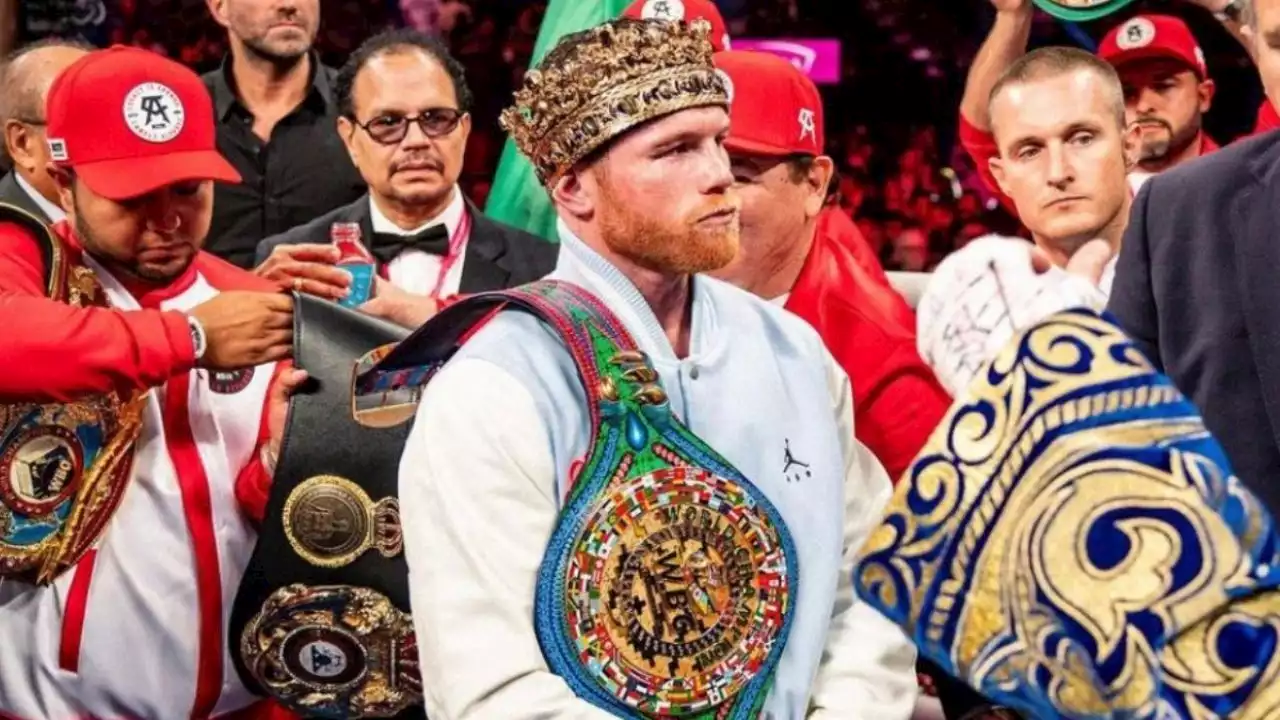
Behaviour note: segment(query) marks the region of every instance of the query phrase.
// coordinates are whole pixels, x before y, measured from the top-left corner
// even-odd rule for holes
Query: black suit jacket
[[[466,247],[459,292],[465,294],[509,288],[537,280],[554,269],[558,255],[558,246],[533,235],[487,218],[468,199],[467,206],[472,218],[472,225]],[[330,242],[330,229],[334,222],[355,222],[361,225],[367,243],[373,236],[368,195],[307,223],[261,241],[257,247],[255,264],[261,264],[277,245],[304,243],[326,244]]]
[[[0,203],[11,205],[26,211],[48,224],[52,221],[46,214],[24,190],[18,183],[15,176],[15,171],[11,170],[0,179]]]
[[[1272,132],[1240,142],[1149,179],[1136,198],[1120,254],[1108,309],[1141,349],[1202,411],[1206,425],[1226,451],[1236,475],[1267,504],[1273,514],[1280,514],[1280,132]]]

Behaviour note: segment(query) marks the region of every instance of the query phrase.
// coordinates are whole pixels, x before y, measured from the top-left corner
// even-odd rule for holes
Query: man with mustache
[[[1202,162],[1154,177],[1137,197],[1118,263],[1116,286],[1107,308],[1146,355],[1202,410],[1207,427],[1219,438],[1241,480],[1276,513],[1280,511],[1280,397],[1280,377],[1275,270],[1280,264],[1274,233],[1280,189],[1280,134],[1272,132],[1232,145]],[[1280,0],[1254,0],[1242,4],[1256,63],[1269,98],[1280,98]]]
[[[220,68],[203,76],[213,100],[219,148],[245,180],[240,184],[219,183],[216,187],[215,210],[208,243],[209,251],[245,269],[253,268],[256,245],[262,239],[310,221],[365,194],[365,185],[333,128],[339,114],[334,69],[324,66],[312,48],[320,23],[320,0],[205,0],[215,20],[227,30],[230,52]]]
[[[216,150],[211,101],[197,75],[177,63],[141,49],[118,47],[88,54],[64,70],[51,88],[46,112],[51,174],[68,219],[48,229],[30,215],[7,208],[0,224],[0,539],[0,715],[21,718],[119,717],[227,717],[258,704],[230,668],[224,620],[255,541],[283,429],[288,392],[306,377],[280,363],[292,353],[292,303],[271,285],[200,250],[213,213],[213,180],[237,182],[237,172]],[[36,539],[60,559],[46,574],[8,572]],[[61,553],[73,539],[80,550],[63,559]]]
[[[1125,92],[1126,122],[1139,130],[1137,167],[1147,173],[1157,173],[1191,159],[1208,154],[1218,149],[1218,145],[1203,129],[1203,116],[1211,107],[1216,85],[1208,75],[1203,52],[1182,19],[1167,15],[1147,14],[1134,17],[1114,28],[1105,36],[1098,49],[1098,56],[1115,66]]]
[[[335,266],[340,253],[330,239],[335,224],[354,224],[377,261],[380,276],[374,301],[364,309],[413,327],[431,314],[436,303],[454,295],[515,286],[541,277],[555,265],[556,246],[527,233],[487,219],[464,195],[457,185],[471,124],[471,94],[462,68],[440,41],[412,30],[396,30],[372,37],[353,53],[339,73],[334,86],[339,110],[337,133],[369,187],[368,195],[282,234],[262,240],[257,249],[258,274],[283,286],[338,301],[348,296],[352,276]]]
[[[853,402],[848,379],[807,324],[778,306],[702,274],[726,266],[739,250],[739,203],[724,143],[729,134],[728,95],[713,63],[708,23],[660,23],[624,18],[564,37],[526,78],[503,122],[550,192],[559,218],[560,260],[550,278],[575,286],[617,320],[590,321],[595,332],[632,338],[639,352],[597,357],[630,367],[623,378],[584,388],[576,362],[586,350],[525,312],[501,312],[479,328],[425,386],[400,468],[399,492],[413,615],[428,717],[437,718],[607,718],[664,712],[726,717],[906,719],[916,699],[913,647],[851,596],[848,564],[891,489],[887,474],[853,435]],[[611,414],[642,400],[648,404],[628,421],[627,447],[648,458],[643,416],[661,424],[672,415],[741,474],[736,499],[694,487],[697,468],[677,464],[671,491],[637,489],[633,516],[621,511],[587,525],[617,567],[547,587],[538,567],[564,549],[549,539],[559,519],[572,523],[585,491],[568,496],[572,484],[602,477],[583,460],[603,446],[595,442],[597,401]],[[768,574],[759,574],[749,551],[699,553],[737,535],[717,514],[730,513],[745,528],[766,504],[777,510],[775,528],[754,547],[785,548]],[[704,557],[717,566],[732,587],[713,590],[688,583]],[[749,609],[793,581],[801,588],[781,613]],[[567,589],[569,581],[588,605],[535,604],[535,595]],[[429,323],[400,348],[455,326]],[[565,644],[545,644],[543,632],[582,633]],[[689,497],[687,511],[661,513],[674,497]]]

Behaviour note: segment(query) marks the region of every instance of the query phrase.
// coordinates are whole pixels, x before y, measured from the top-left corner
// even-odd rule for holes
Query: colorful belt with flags
[[[797,553],[781,516],[760,491],[673,415],[657,373],[615,316],[592,295],[572,284],[546,280],[511,290],[478,295],[447,308],[356,380],[356,398],[389,397],[426,384],[476,326],[504,308],[530,312],[555,330],[570,351],[586,391],[591,422],[590,450],[574,478],[540,569],[535,600],[535,630],[548,665],[581,698],[620,717],[757,718],[768,694],[793,616],[798,580]]]
[[[140,432],[146,397],[142,392],[127,398],[112,392],[69,403],[0,403],[0,576],[45,585],[73,566],[95,544],[118,507],[129,479],[135,445]],[[106,297],[92,270],[74,260],[44,222],[18,208],[0,204],[0,222],[18,224],[36,240],[44,262],[46,294],[50,299],[79,307],[109,307]]]
[[[1223,450],[1207,430],[1198,411],[1103,314],[1072,309],[1052,316],[1019,334],[974,377],[896,488],[883,520],[871,533],[853,573],[856,593],[908,632],[922,654],[990,699],[1034,718],[1191,720],[1275,718],[1280,710],[1280,540],[1267,509],[1234,476]]]

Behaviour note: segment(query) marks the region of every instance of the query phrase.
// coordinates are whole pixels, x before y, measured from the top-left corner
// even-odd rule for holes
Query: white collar
[[[66,219],[66,213],[62,208],[52,203],[31,185],[16,169],[13,174],[18,185],[50,220],[50,225]]]
[[[372,232],[377,233],[384,233],[404,236],[416,234],[435,224],[443,223],[451,239],[457,230],[465,211],[465,201],[456,184],[452,190],[452,197],[449,203],[443,211],[417,228],[406,230],[395,225],[380,209],[371,193],[369,199]]]

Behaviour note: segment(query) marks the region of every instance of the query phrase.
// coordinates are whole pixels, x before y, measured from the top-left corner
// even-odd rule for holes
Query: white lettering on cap
[[[1117,32],[1116,42],[1118,47],[1123,50],[1130,50],[1147,46],[1155,39],[1156,29],[1153,23],[1146,18],[1136,17],[1123,24]]]
[[[651,20],[682,21],[685,17],[685,8],[682,0],[648,0],[642,8],[641,15],[642,19]]]
[[[155,143],[169,142],[178,136],[184,124],[185,112],[182,104],[176,93],[162,83],[146,82],[135,87],[126,95],[123,106],[124,118],[129,129],[140,138]]]
[[[798,120],[800,124],[800,140],[804,140],[807,136],[815,142],[817,142],[816,131],[815,112],[811,109],[807,108],[803,108],[799,110]]]

